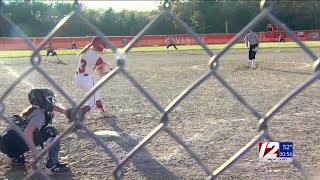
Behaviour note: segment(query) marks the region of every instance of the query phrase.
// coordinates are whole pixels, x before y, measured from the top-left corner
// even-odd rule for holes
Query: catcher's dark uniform
[[[53,116],[53,111],[47,111],[38,108],[34,106],[30,106],[22,115],[14,115],[12,118],[13,122],[17,125],[23,130],[25,129],[29,122],[31,122],[35,124],[37,128],[33,133],[33,137],[34,137],[33,141],[36,146],[44,147],[44,142],[54,134],[58,136],[58,131],[55,127],[47,126],[51,123]],[[0,151],[4,153],[9,157],[16,160],[22,157],[24,153],[28,151],[29,149],[22,138],[18,134],[12,127],[8,127],[1,135],[0,146]]]
[[[14,115],[12,119],[13,123],[20,127],[23,132],[27,128],[30,122],[35,126],[35,130],[33,132],[33,142],[35,146],[40,146],[44,149],[44,145],[50,144],[59,133],[57,129],[50,125],[52,121],[53,117],[54,95],[52,91],[48,89],[32,89],[28,96],[31,106],[27,109],[20,115]],[[25,160],[24,155],[29,149],[24,140],[11,126],[8,126],[0,136],[0,151],[5,154],[11,159],[12,163],[20,164],[24,164]],[[60,164],[58,160],[58,155],[60,148],[60,142],[58,141],[48,152],[46,167],[50,173],[59,173],[63,172],[71,170],[64,164]]]

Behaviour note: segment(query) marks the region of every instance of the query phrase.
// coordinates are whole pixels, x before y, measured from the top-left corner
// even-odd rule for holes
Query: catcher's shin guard
[[[54,138],[59,135],[59,133],[58,129],[52,126],[48,126],[46,127],[42,130],[41,131],[41,135],[43,136],[43,140],[46,141],[51,138]]]
[[[5,155],[6,153],[8,157],[13,158],[19,157],[29,150],[28,146],[25,143],[23,139],[19,136],[17,132],[13,130],[9,130],[4,134],[2,134],[1,141],[1,153],[2,151]]]
[[[2,138],[0,135],[0,150],[2,153],[7,154],[8,153],[8,149],[7,148],[2,140]]]

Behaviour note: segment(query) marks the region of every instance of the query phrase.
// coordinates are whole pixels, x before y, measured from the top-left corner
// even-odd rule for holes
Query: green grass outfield
[[[0,58],[4,58],[25,57],[29,57],[33,54],[31,50],[1,50],[0,53]],[[284,43],[274,42],[269,42],[267,43],[260,43],[259,47],[262,48],[296,48],[300,46],[295,42],[288,42]],[[167,47],[163,46],[154,46],[150,47],[135,47],[130,50],[130,52],[154,52],[165,51]],[[178,49],[182,51],[199,50],[203,49],[202,48],[202,47],[198,45],[178,45]],[[58,55],[64,55],[75,54],[79,53],[82,49],[73,50],[75,49],[56,49]],[[304,41],[305,45],[309,47],[320,47],[320,41]],[[213,50],[219,50],[226,46],[224,45],[226,44],[209,44],[208,47]],[[232,46],[232,49],[242,49],[246,48],[244,43],[239,43]],[[46,53],[46,50],[42,50],[40,53],[43,57]],[[111,52],[110,48],[109,50],[108,48],[107,52]]]

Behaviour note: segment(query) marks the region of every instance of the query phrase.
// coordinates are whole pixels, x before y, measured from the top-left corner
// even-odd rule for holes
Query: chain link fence
[[[219,58],[223,56],[228,50],[244,36],[246,32],[264,19],[268,19],[280,27],[284,23],[272,14],[272,8],[275,4],[271,1],[261,1],[260,7],[261,12],[250,22],[221,50],[217,53],[213,53],[207,46],[187,24],[171,11],[172,1],[164,1],[163,8],[159,15],[151,21],[125,46],[121,52],[106,38],[101,30],[92,24],[83,16],[79,12],[79,5],[77,0],[75,0],[72,11],[60,21],[36,48],[20,28],[0,11],[0,16],[25,42],[33,52],[30,58],[31,68],[25,71],[0,97],[0,117],[13,127],[26,142],[32,153],[34,159],[33,166],[34,170],[25,177],[25,179],[30,179],[37,174],[46,179],[50,178],[42,171],[43,163],[43,158],[52,146],[73,130],[75,125],[81,128],[105,150],[115,163],[115,168],[113,172],[114,179],[122,179],[124,176],[123,168],[126,163],[155,137],[158,133],[162,131],[173,137],[195,161],[205,173],[208,179],[214,179],[222,173],[251,149],[261,140],[265,138],[270,141],[276,141],[268,131],[268,121],[283,107],[300,92],[305,89],[319,79],[320,75],[320,59],[306,46],[293,33],[288,27],[283,27],[285,32],[294,40],[297,42],[313,62],[313,75],[287,95],[275,105],[265,114],[260,114],[244,97],[239,94],[237,90],[220,75],[218,71],[219,67]],[[258,120],[257,134],[243,147],[230,158],[213,171],[197,154],[183,139],[168,126],[169,120],[169,113],[195,89],[211,76],[215,78],[229,90],[240,103],[244,105]],[[155,25],[160,18],[165,16],[170,17],[176,24],[181,26],[187,33],[191,34],[203,49],[210,56],[208,71],[200,77],[188,87],[165,107],[162,107],[134,77],[126,70],[126,56],[144,34]],[[131,150],[123,159],[119,159],[111,149],[106,145],[83,123],[80,114],[80,108],[87,100],[87,99],[107,82],[121,72],[150,102],[161,114],[160,123]],[[79,104],[75,102],[53,78],[41,67],[42,59],[39,52],[46,45],[59,29],[65,25],[71,17],[75,17],[82,21],[98,36],[104,40],[115,56],[117,60],[117,67],[98,81],[98,83],[91,89],[89,93]],[[64,97],[70,102],[75,109],[72,115],[73,121],[60,135],[54,142],[43,150],[39,151],[32,142],[23,137],[23,133],[11,120],[4,112],[6,107],[4,103],[4,99],[9,96],[11,91],[29,75],[34,71],[37,71],[45,77],[56,89]],[[303,177],[307,177],[308,173],[303,167],[297,158],[292,161],[292,165],[300,171]]]

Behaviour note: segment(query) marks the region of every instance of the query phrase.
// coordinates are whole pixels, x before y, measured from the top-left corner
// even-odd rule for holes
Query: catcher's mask
[[[54,92],[49,89],[32,89],[30,93],[28,95],[29,100],[32,105],[35,105],[40,107],[41,108],[52,111],[55,101]]]
[[[97,36],[93,37],[93,38],[91,42],[93,46],[94,47],[100,52],[102,52],[104,48],[108,48],[107,47],[105,43],[100,37]]]

